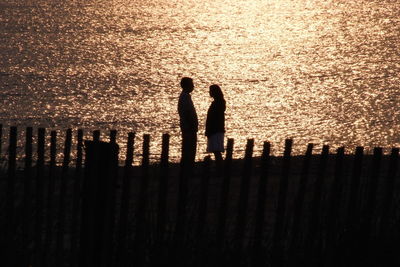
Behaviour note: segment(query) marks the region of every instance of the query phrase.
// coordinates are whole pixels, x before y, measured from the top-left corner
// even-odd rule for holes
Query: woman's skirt
[[[207,152],[224,152],[224,133],[220,132],[222,133],[216,133],[212,135],[207,138]]]

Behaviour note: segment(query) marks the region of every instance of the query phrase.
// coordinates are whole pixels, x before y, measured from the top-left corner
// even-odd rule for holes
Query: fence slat
[[[226,225],[228,208],[230,185],[231,176],[233,148],[234,144],[234,139],[231,138],[227,140],[227,145],[226,154],[224,162],[223,179],[221,189],[218,217],[218,222],[216,236],[218,249],[221,250],[223,246],[225,237]]]
[[[119,158],[118,159],[119,151],[119,147],[116,142],[117,131],[115,131],[114,138],[113,136],[114,141],[110,140],[112,158],[111,157],[110,176],[110,180],[108,194],[108,217],[107,224],[104,231],[105,239],[103,246],[103,251],[108,252],[104,254],[101,266],[106,267],[110,266],[114,264],[114,248],[113,244],[115,244],[115,236],[116,202],[117,189],[119,174],[119,170],[118,166]]]
[[[344,173],[343,167],[344,161],[344,146],[337,149],[335,161],[334,179],[331,187],[331,191],[329,199],[329,205],[327,219],[328,226],[327,227],[328,237],[330,234],[334,234],[335,224],[337,224],[339,208],[340,208],[342,199],[342,192]]]
[[[291,153],[292,149],[293,141],[292,139],[286,139],[285,142],[284,156],[283,157],[282,173],[279,186],[278,201],[275,219],[274,230],[272,238],[272,252],[274,256],[273,262],[279,265],[283,259],[283,246],[282,242],[284,231],[285,216],[286,210],[287,195],[289,179],[289,175],[291,159]]]
[[[351,179],[350,184],[350,188],[346,218],[345,227],[345,237],[347,245],[341,253],[344,257],[345,261],[350,262],[350,264],[356,264],[356,259],[353,263],[351,260],[356,258],[354,252],[358,250],[357,245],[358,242],[359,228],[360,219],[359,221],[360,212],[360,202],[359,198],[360,192],[360,187],[364,149],[363,147],[356,147],[354,159]]]
[[[32,188],[32,151],[33,131],[33,127],[27,127],[25,137],[25,147],[24,170],[24,184],[23,207],[22,235],[22,241],[24,252],[24,266],[28,266],[30,262],[30,257],[31,255],[30,250],[28,247],[31,237],[32,229],[31,230],[32,215]]]
[[[331,186],[328,202],[328,209],[326,218],[325,222],[326,228],[326,245],[325,262],[334,266],[343,265],[339,264],[340,256],[335,253],[337,253],[336,249],[338,237],[336,236],[341,232],[339,227],[340,221],[340,208],[343,204],[342,202],[343,196],[342,192],[344,176],[344,146],[337,149],[335,161],[334,179]]]
[[[234,239],[236,243],[235,245],[239,252],[243,246],[243,245],[247,222],[247,214],[249,197],[249,193],[251,180],[252,158],[254,143],[254,139],[248,139],[247,141],[245,155],[244,163],[243,172],[240,189],[239,201],[238,206],[238,211],[235,229],[235,235]]]
[[[45,128],[38,128],[37,152],[36,173],[36,205],[35,212],[36,210],[34,238],[35,242],[35,265],[39,266],[43,265],[43,246],[42,242],[43,222],[44,193],[44,173],[45,151]]]
[[[92,133],[93,141],[100,141],[100,130],[94,130]]]
[[[162,148],[160,166],[159,186],[158,203],[157,208],[158,206],[157,217],[157,239],[159,244],[163,243],[165,235],[166,219],[166,211],[168,191],[169,167],[169,146],[170,138],[169,134],[163,134],[162,139]]]
[[[381,167],[382,153],[382,147],[375,147],[373,153],[373,160],[370,172],[370,175],[367,187],[367,193],[366,204],[364,210],[364,236],[366,239],[366,245],[370,241],[369,238],[375,233],[372,233],[372,225],[374,222],[374,218],[376,203],[376,196],[378,188],[379,175]]]
[[[256,211],[256,219],[254,235],[254,245],[256,248],[260,246],[263,238],[264,223],[266,202],[266,189],[269,176],[270,146],[270,142],[264,142],[263,151],[261,158],[261,174],[260,174],[258,195]]]
[[[47,182],[48,180],[47,195],[47,199],[46,222],[46,232],[44,244],[44,251],[46,251],[45,256],[45,263],[44,261],[45,266],[50,265],[51,267],[52,263],[48,263],[50,255],[52,250],[53,232],[54,202],[55,180],[55,170],[56,158],[57,136],[57,131],[51,131],[50,148],[50,157],[48,173]]]
[[[347,218],[347,229],[353,228],[357,223],[356,221],[359,215],[359,196],[360,184],[362,165],[364,147],[357,147],[355,152],[355,156],[354,160],[351,180],[350,187],[350,193],[348,205]]]
[[[395,178],[398,170],[399,148],[392,148],[390,158],[389,168],[384,184],[384,191],[383,195],[384,197],[382,207],[380,226],[380,230],[379,231],[381,238],[386,239],[390,233],[391,228],[392,230],[392,225],[389,223],[391,219],[392,210],[394,199],[394,192]]]
[[[178,188],[177,209],[176,221],[174,237],[174,246],[177,251],[179,247],[183,245],[184,234],[186,229],[186,212],[187,206],[188,184],[188,180],[190,179],[193,169],[194,164],[188,163],[181,159],[179,174]]]
[[[64,145],[62,170],[60,182],[59,200],[58,211],[58,224],[56,244],[56,254],[57,266],[61,266],[64,259],[64,240],[66,220],[66,195],[68,174],[70,159],[71,148],[72,140],[72,130],[68,129],[66,132],[66,136]]]
[[[2,140],[3,130],[3,126],[4,125],[0,124],[0,160],[2,157]]]
[[[148,178],[149,158],[150,137],[147,133],[143,137],[143,145],[142,149],[143,149],[141,168],[142,170],[142,174],[140,182],[140,190],[137,203],[138,203],[136,215],[137,217],[138,223],[137,228],[138,226],[138,230],[139,234],[144,232],[139,230],[143,230],[145,218],[145,212],[147,205],[147,196],[149,177]]]
[[[203,239],[202,237],[204,229],[206,225],[207,210],[208,202],[208,196],[210,173],[210,163],[211,159],[209,155],[204,158],[203,165],[203,170],[201,182],[200,187],[200,197],[199,202],[198,219],[197,224],[196,235],[197,243],[201,246],[203,242],[202,243]]]
[[[112,252],[111,247],[113,233],[110,227],[114,219],[113,208],[114,205],[112,196],[115,189],[115,175],[117,167],[119,148],[117,144],[95,141],[85,141],[85,149],[86,153],[85,162],[85,176],[82,191],[81,233],[80,244],[79,266],[84,267],[93,267],[112,266],[111,262]]]
[[[298,255],[294,255],[298,248],[299,237],[301,233],[300,228],[301,230],[301,224],[303,220],[303,216],[304,204],[306,193],[309,177],[310,166],[312,157],[312,153],[314,145],[310,142],[307,146],[306,152],[303,160],[299,184],[294,204],[294,209],[293,218],[289,248],[289,259],[292,263],[292,266],[297,260]]]
[[[143,137],[143,145],[142,149],[143,153],[142,155],[141,170],[140,184],[137,202],[136,213],[135,212],[136,222],[135,250],[139,253],[134,257],[140,267],[144,259],[143,246],[141,245],[145,242],[147,229],[146,224],[146,210],[148,202],[149,171],[149,165],[150,143],[150,135],[146,134]]]
[[[83,131],[82,129],[78,129],[77,136],[77,152],[76,165],[76,169],[80,171],[82,167],[83,159]]]
[[[263,248],[262,243],[264,239],[265,212],[267,195],[266,193],[267,185],[269,177],[270,149],[271,146],[269,142],[264,142],[262,155],[261,158],[261,170],[258,187],[259,187],[257,199],[257,202],[255,218],[255,223],[253,239],[253,249],[254,253],[253,262],[253,266],[264,266],[261,256],[263,253]]]
[[[83,150],[83,130],[78,128],[77,137],[77,152],[75,166],[75,172],[73,178],[72,206],[71,223],[71,231],[70,254],[70,266],[77,266],[78,262],[77,248],[78,240],[78,227],[80,206],[81,198],[80,196],[82,184],[82,172]]]
[[[116,143],[117,135],[117,130],[113,130],[115,129],[111,130],[110,131],[110,143]]]
[[[8,158],[7,181],[6,205],[6,215],[5,219],[6,223],[6,231],[7,235],[13,236],[13,229],[15,226],[15,217],[14,219],[15,213],[14,209],[15,201],[15,190],[16,168],[16,159],[17,137],[17,127],[10,127],[9,143],[8,152]]]
[[[130,207],[131,187],[131,183],[133,172],[132,164],[133,164],[135,133],[131,131],[128,135],[126,156],[124,170],[124,174],[122,184],[121,203],[117,242],[118,244],[117,252],[116,256],[117,260],[117,266],[128,266],[127,257],[127,242],[129,239],[131,233],[128,229],[128,223]]]
[[[396,182],[395,180],[398,176],[399,154],[399,148],[392,148],[389,161],[389,165],[387,174],[383,183],[383,198],[382,203],[381,218],[379,226],[378,224],[379,229],[377,242],[379,246],[377,254],[381,260],[380,262],[381,266],[388,266],[393,265],[394,258],[398,258],[398,252],[395,244],[397,243],[396,241],[399,240],[399,227],[398,222],[400,221],[397,214],[397,225],[392,222],[396,222],[396,214],[394,206],[395,200],[395,188]],[[388,249],[393,251],[392,256],[388,256]],[[396,240],[395,243],[391,240]]]
[[[16,159],[17,137],[17,127],[10,127],[8,154],[7,184],[6,199],[6,213],[4,217],[4,229],[5,231],[3,236],[4,240],[0,240],[1,244],[5,249],[4,253],[5,259],[5,264],[12,266],[15,258],[14,254],[16,250],[16,244],[14,240],[15,236],[14,235],[16,229],[15,224],[16,222],[15,199]]]
[[[324,145],[320,156],[317,176],[314,185],[314,190],[312,199],[310,205],[310,219],[308,225],[308,230],[305,241],[306,259],[311,259],[319,264],[321,253],[320,255],[321,251],[315,249],[317,248],[321,248],[320,244],[321,216],[321,203],[323,190],[325,179],[325,174],[327,165],[327,161],[329,152],[329,145]],[[308,257],[312,255],[315,256]]]

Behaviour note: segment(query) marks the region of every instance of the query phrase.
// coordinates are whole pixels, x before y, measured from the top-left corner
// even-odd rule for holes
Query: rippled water
[[[213,83],[220,84],[227,99],[227,136],[234,138],[238,157],[242,154],[246,138],[255,138],[257,154],[264,140],[273,141],[273,153],[281,154],[284,138],[295,138],[295,154],[304,152],[306,143],[330,144],[333,148],[344,144],[350,149],[357,145],[390,147],[399,145],[400,119],[399,103],[400,65],[400,1],[344,0],[200,0],[158,0],[22,1],[2,0],[0,4],[0,120],[3,125],[46,127],[53,129],[82,128],[89,130],[102,129],[104,133],[113,128],[120,130],[120,142],[124,142],[128,131],[136,131],[140,137],[144,132],[152,135],[152,153],[157,156],[162,133],[169,132],[172,136],[171,154],[175,157],[179,154],[179,127],[176,109],[180,77],[191,76],[195,82],[193,97],[200,121],[199,158],[204,156],[205,148],[204,125],[206,112],[211,101],[208,95],[208,86]]]

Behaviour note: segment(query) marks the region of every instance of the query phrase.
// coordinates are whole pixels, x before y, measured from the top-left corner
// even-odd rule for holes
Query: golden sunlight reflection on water
[[[136,131],[139,137],[136,151],[140,150],[140,136],[146,132],[152,135],[152,152],[155,158],[160,152],[161,133],[171,133],[171,155],[175,158],[179,156],[180,135],[176,108],[179,91],[179,81],[182,76],[192,76],[196,86],[193,97],[200,121],[198,160],[205,156],[204,121],[210,101],[207,87],[214,82],[220,84],[227,100],[227,137],[235,139],[236,157],[242,157],[246,138],[256,138],[256,155],[260,154],[263,140],[271,141],[273,154],[282,154],[284,138],[295,138],[294,154],[303,154],[307,143],[312,142],[320,148],[322,144],[330,144],[334,148],[345,144],[351,150],[357,145],[390,147],[399,145],[399,120],[400,42],[399,1],[358,1],[247,0],[233,1],[223,0],[187,1],[101,0],[53,4],[49,1],[41,0],[29,6],[12,1],[0,5],[0,36],[3,40],[0,45],[1,121],[4,125],[42,126],[54,129],[78,128],[107,130],[114,128],[119,130],[120,142],[124,147],[127,132]]]

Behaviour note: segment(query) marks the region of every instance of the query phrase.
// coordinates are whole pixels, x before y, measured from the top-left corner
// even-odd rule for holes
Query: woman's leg
[[[215,151],[217,152],[213,152],[215,157],[216,165],[217,174],[218,176],[222,175],[222,166],[223,168],[222,164],[223,162],[222,153],[219,151]]]

